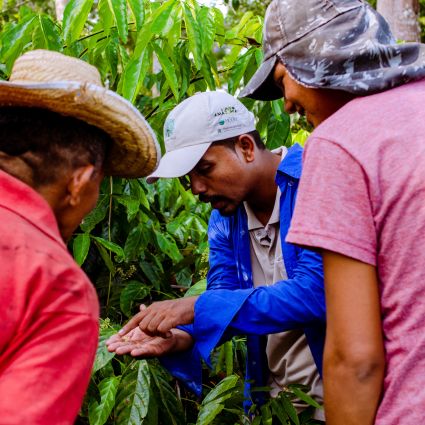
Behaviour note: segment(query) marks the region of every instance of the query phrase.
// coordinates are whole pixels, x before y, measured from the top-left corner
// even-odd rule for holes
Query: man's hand
[[[119,331],[119,335],[123,336],[138,326],[147,336],[160,336],[166,338],[171,336],[170,330],[178,325],[191,324],[194,319],[194,307],[198,296],[181,298],[176,300],[169,300],[156,302],[147,307],[141,305],[141,311],[137,314]]]
[[[174,351],[182,351],[188,349],[193,343],[192,337],[186,332],[176,329],[171,330],[170,336],[166,338],[148,336],[137,327],[124,336],[120,336],[119,334],[115,334],[106,341],[108,351],[121,355],[126,354],[136,357],[158,357]]]

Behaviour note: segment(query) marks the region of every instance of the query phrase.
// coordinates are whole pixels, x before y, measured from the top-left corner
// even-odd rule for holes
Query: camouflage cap
[[[365,2],[360,0],[273,0],[267,10],[265,18],[263,44],[264,59],[260,67],[239,96],[262,100],[271,100],[281,98],[282,94],[274,84],[272,79],[274,66],[279,61],[283,63],[292,77],[304,86],[315,88],[339,89],[360,95],[368,94],[388,89],[409,81],[425,78],[425,45],[417,43],[397,44],[384,18]]]

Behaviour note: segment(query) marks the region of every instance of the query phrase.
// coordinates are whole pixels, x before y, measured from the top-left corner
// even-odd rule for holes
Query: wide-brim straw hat
[[[9,81],[0,81],[0,106],[38,107],[50,110],[62,115],[74,117],[99,128],[109,135],[113,142],[105,162],[105,171],[106,175],[134,178],[148,175],[154,171],[160,159],[160,149],[154,132],[139,111],[129,102],[114,92],[103,87],[98,70],[93,66],[79,59],[67,56],[57,52],[42,50],[34,50],[24,54],[15,61]]]

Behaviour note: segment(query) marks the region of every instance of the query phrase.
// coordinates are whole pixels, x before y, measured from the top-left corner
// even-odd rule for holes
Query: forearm
[[[375,356],[365,361],[344,360],[329,349],[325,347],[324,370],[324,389],[326,420],[328,425],[356,425],[360,424],[365,425],[373,425],[380,398],[384,373],[384,365],[383,356]]]

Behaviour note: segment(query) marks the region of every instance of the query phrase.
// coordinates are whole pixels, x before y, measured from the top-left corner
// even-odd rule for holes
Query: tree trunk
[[[58,21],[62,21],[63,17],[64,10],[69,0],[55,0],[55,2],[56,16]]]
[[[384,17],[387,20],[394,35],[398,40],[411,41],[420,41],[420,28],[418,20],[419,8],[419,0],[377,0],[377,9]]]

